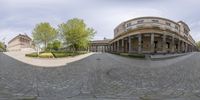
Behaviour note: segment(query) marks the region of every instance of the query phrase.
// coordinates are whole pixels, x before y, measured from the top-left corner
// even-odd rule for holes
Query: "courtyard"
[[[163,100],[199,100],[200,96],[200,63],[199,61],[200,57],[200,53],[195,52],[183,56],[171,59],[152,61],[143,59],[129,58],[111,54],[105,53],[95,53],[83,59],[75,61],[59,67],[41,67],[27,64],[14,59],[0,52],[0,100],[117,100]]]

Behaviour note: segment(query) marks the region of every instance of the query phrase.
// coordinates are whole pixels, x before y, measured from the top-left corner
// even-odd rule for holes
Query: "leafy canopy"
[[[200,41],[199,41],[196,43],[198,48],[200,49]]]
[[[53,51],[51,50],[58,51],[61,47],[61,42],[58,40],[53,41],[52,43],[50,43],[52,42],[48,43],[46,50],[47,51]]]
[[[3,49],[4,48],[4,44],[1,42],[0,43],[0,48]]]
[[[59,27],[59,32],[63,37],[64,35],[64,38],[68,45],[70,45],[76,50],[80,48],[87,48],[89,44],[89,42],[92,38],[96,32],[95,32],[93,28],[88,28],[84,22],[84,20],[76,18],[72,19],[71,19],[66,22],[67,23],[63,23],[57,27]]]
[[[56,38],[57,34],[56,28],[55,30],[49,23],[45,22],[44,23],[40,23],[36,25],[32,33],[34,42],[39,44],[42,43],[45,45],[45,49],[46,48],[48,43],[54,39]]]

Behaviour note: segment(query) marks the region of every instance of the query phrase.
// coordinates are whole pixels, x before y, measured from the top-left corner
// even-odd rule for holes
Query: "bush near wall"
[[[124,56],[128,57],[139,58],[145,58],[145,55],[144,54],[130,53],[122,53],[114,52],[110,52],[113,54]]]
[[[50,52],[48,53],[42,53],[37,57],[44,58],[54,58],[53,54]]]
[[[38,57],[38,54],[36,53],[32,53],[30,54],[25,54],[25,56],[30,57]]]
[[[86,51],[73,52],[71,51],[67,51],[63,52],[52,52],[52,54],[53,54],[55,58],[59,58],[71,56],[74,56],[87,53]]]
[[[143,54],[130,54],[127,56],[132,57],[141,58],[145,58],[145,55]]]
[[[40,53],[39,57],[37,53],[26,54],[25,56],[29,57],[33,57],[46,58],[61,58],[70,56],[74,56],[87,53],[87,51],[79,51],[75,52],[69,51],[55,51],[51,52],[40,52]]]

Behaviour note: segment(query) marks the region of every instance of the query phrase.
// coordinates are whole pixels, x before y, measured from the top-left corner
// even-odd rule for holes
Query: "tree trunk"
[[[45,41],[45,50],[46,52],[47,45],[47,41]]]

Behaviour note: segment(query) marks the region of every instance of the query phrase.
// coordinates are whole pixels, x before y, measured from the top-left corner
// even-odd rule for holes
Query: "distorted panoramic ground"
[[[139,59],[122,57],[120,56],[104,53],[97,53],[78,61],[67,64],[64,66],[52,68],[44,68],[26,64],[16,60],[0,52],[0,100],[24,100],[23,98],[27,98],[26,100],[30,100],[28,98],[32,98],[37,97],[37,100],[105,100],[150,100],[200,100],[200,53],[193,53],[183,56],[171,59],[162,60],[154,61]]]

